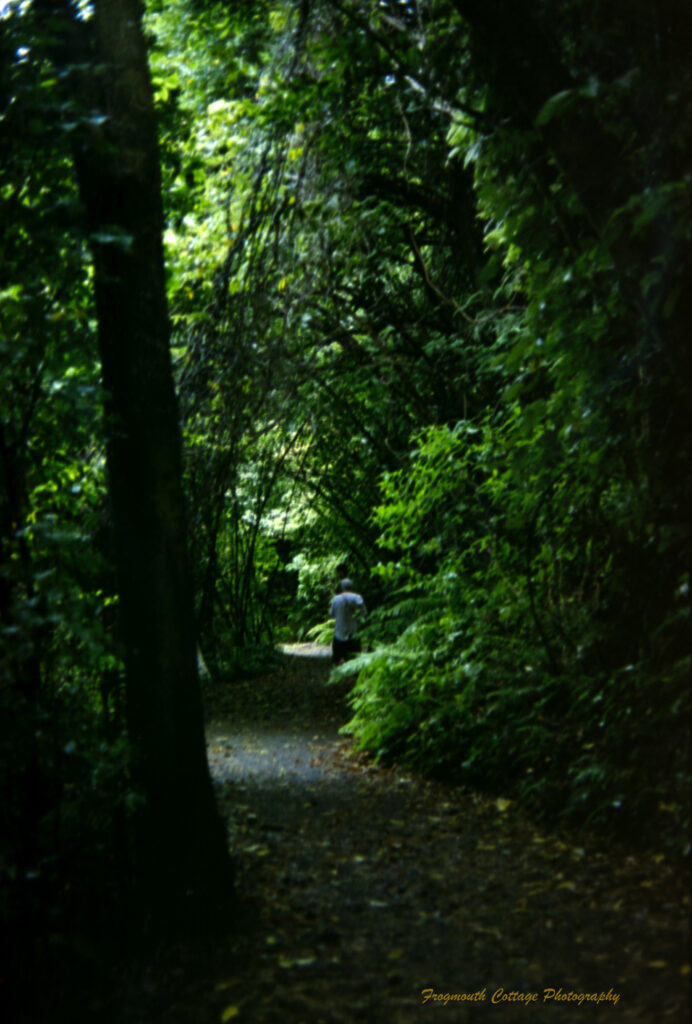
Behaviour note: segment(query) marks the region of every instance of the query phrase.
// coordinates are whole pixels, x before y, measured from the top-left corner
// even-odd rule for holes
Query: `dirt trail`
[[[211,769],[228,819],[241,896],[256,908],[252,930],[236,939],[216,975],[191,988],[156,1020],[176,1022],[236,1021],[241,1022],[413,1024],[433,1016],[446,1022],[521,1021],[536,1017],[551,1023],[687,1021],[690,974],[686,937],[689,909],[683,878],[660,856],[604,848],[583,835],[557,835],[514,813],[503,801],[453,790],[351,756],[337,730],[347,717],[343,690],[323,685],[330,666],[324,650],[304,648],[285,655],[283,666],[269,677],[241,684],[210,700],[209,747]]]

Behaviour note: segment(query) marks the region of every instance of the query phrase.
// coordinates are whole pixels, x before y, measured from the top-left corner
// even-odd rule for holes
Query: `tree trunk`
[[[137,817],[135,850],[138,887],[145,911],[166,925],[223,906],[232,886],[224,828],[217,813],[206,760],[181,475],[181,450],[177,407],[172,378],[162,242],[163,219],[155,116],[138,0],[94,0],[89,101],[106,120],[79,137],[74,158],[93,251],[99,346],[106,394],[106,427],[109,485],[114,524],[120,603],[120,619],[127,673],[127,712],[134,780],[146,800]]]

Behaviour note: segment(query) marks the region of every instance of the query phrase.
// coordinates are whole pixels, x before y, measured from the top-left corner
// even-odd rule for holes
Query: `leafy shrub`
[[[607,486],[611,520],[604,526],[603,500],[598,515],[588,514],[594,499],[581,480],[579,467],[565,464],[551,501],[543,500],[537,515],[535,489],[499,468],[512,457],[516,417],[513,412],[503,430],[435,427],[421,435],[409,469],[383,479],[383,502],[376,513],[385,543],[396,555],[379,570],[398,591],[376,615],[370,632],[382,637],[375,650],[350,665],[359,671],[351,699],[354,716],[347,728],[361,747],[457,781],[488,787],[520,801],[534,811],[587,822],[603,828],[664,837],[679,849],[689,820],[689,770],[686,759],[691,701],[684,682],[691,664],[688,656],[665,659],[666,650],[680,652],[680,631],[689,620],[684,592],[676,616],[659,625],[668,639],[662,649],[654,638],[645,645],[626,616],[609,614],[622,593],[624,571],[607,552],[625,524],[625,483],[612,479]]]

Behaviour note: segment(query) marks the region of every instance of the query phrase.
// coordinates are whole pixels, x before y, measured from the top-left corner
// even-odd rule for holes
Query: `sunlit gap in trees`
[[[0,0],[0,20],[10,17],[13,13],[17,13],[20,17],[28,13],[32,5],[32,0]],[[78,20],[89,20],[93,15],[94,11],[93,4],[87,0],[77,0],[73,5],[76,11],[76,16]]]

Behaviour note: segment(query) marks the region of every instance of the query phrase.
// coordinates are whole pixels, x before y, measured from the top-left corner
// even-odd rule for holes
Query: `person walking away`
[[[334,597],[331,604],[331,616],[335,621],[334,636],[332,646],[332,659],[334,664],[338,665],[352,657],[361,650],[361,644],[357,635],[358,619],[367,614],[367,609],[362,596],[354,592],[352,581],[346,578],[341,580],[341,592]]]

